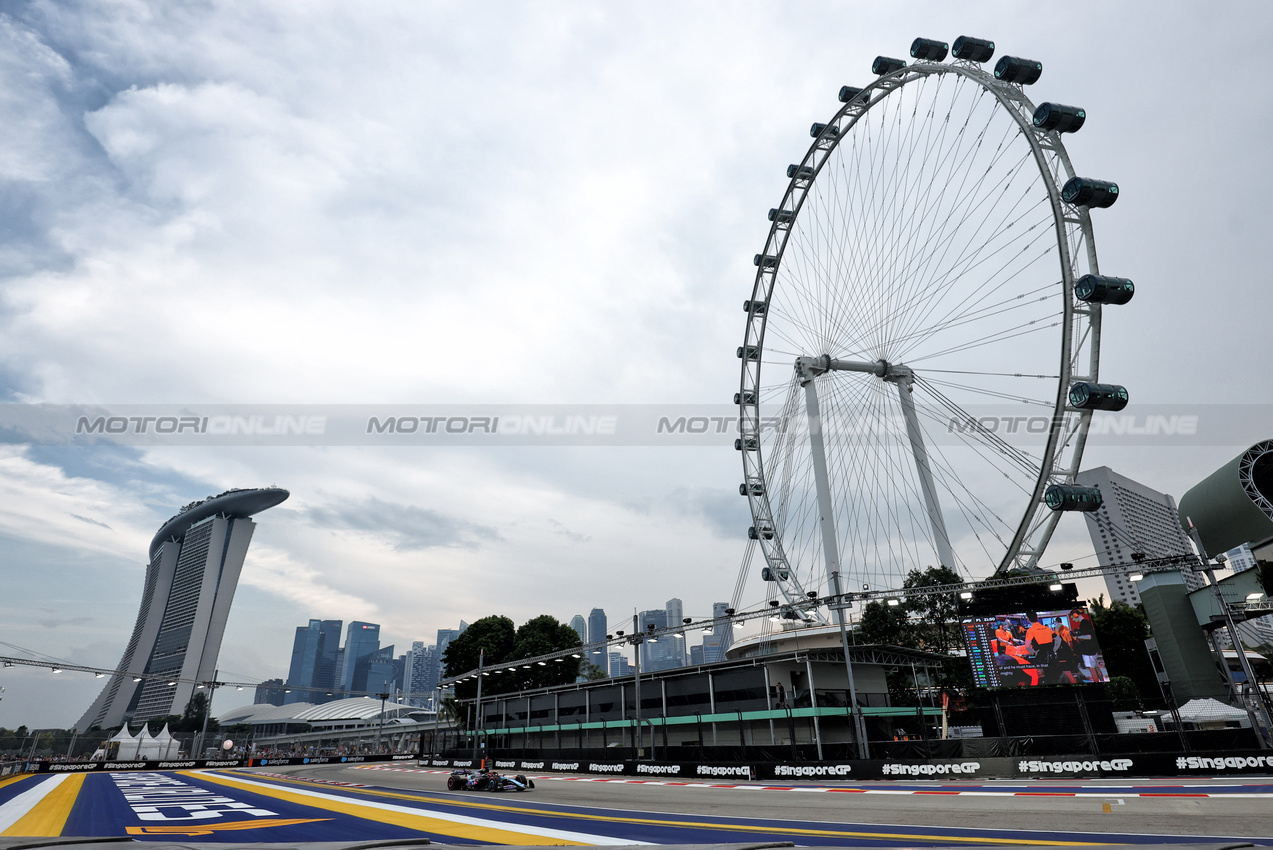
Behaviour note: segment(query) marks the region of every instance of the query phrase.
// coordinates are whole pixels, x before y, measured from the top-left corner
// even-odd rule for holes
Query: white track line
[[[55,774],[14,797],[0,807],[0,833],[4,832],[38,805],[50,793],[59,785],[68,778],[70,774]]]

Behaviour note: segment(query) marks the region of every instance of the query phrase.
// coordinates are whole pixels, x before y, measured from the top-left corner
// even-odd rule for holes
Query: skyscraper
[[[273,678],[260,683],[256,686],[254,696],[254,704],[283,705],[285,697],[291,694],[285,694],[285,688],[283,680],[278,678]]]
[[[408,654],[404,680],[402,687],[403,691],[412,695],[407,699],[410,704],[418,706],[429,704],[437,684],[436,646],[426,646],[422,641],[414,641],[411,650]]]
[[[734,639],[733,632],[733,622],[727,613],[730,609],[730,604],[723,602],[713,603],[713,617],[716,621],[713,628],[713,634],[718,640],[721,656],[718,660],[723,660],[724,654],[732,644]]]
[[[641,653],[641,671],[655,671],[669,669],[675,665],[671,660],[673,654],[669,651],[674,641],[669,636],[663,636],[656,639],[648,638],[641,643],[639,649]],[[667,627],[666,609],[654,609],[640,612],[638,616],[638,625],[640,634],[645,635],[649,633],[651,624],[656,631]]]
[[[440,681],[445,665],[445,653],[448,645],[467,629],[467,624],[461,620],[460,629],[439,629],[437,633],[437,644],[436,642],[438,678],[436,681]]]
[[[340,687],[346,691],[363,691],[365,687],[358,687],[356,679],[358,666],[362,661],[380,650],[379,639],[379,625],[355,620],[348,625],[343,653],[342,664],[339,680]],[[365,686],[367,679],[363,678],[361,684]]]
[[[588,643],[597,643],[606,640],[607,630],[607,619],[604,609],[594,608],[590,613],[588,619]],[[611,674],[607,649],[603,647],[599,650],[594,650],[588,660],[605,671],[607,675]]]
[[[587,623],[582,615],[576,614],[571,619],[569,623],[570,627],[578,634],[581,642],[585,644],[588,642]]]
[[[1095,551],[1102,565],[1128,565],[1124,569],[1106,574],[1105,579],[1111,600],[1120,600],[1134,606],[1140,602],[1139,592],[1129,576],[1136,570],[1131,553],[1143,553],[1149,559],[1183,555],[1194,556],[1193,547],[1181,528],[1175,501],[1171,496],[1154,490],[1103,466],[1080,472],[1075,481],[1083,486],[1099,488],[1104,503],[1098,510],[1084,514]],[[1205,585],[1200,575],[1186,568],[1181,571],[1187,588],[1192,591]]]
[[[684,666],[687,662],[685,654],[685,639],[677,637],[669,637],[668,659],[672,667]],[[683,623],[683,602],[678,598],[674,598],[667,601],[665,606],[666,620],[668,627],[674,627]]]
[[[355,667],[352,690],[372,694],[389,692],[391,696],[396,684],[394,645],[376,649],[376,650],[360,658]]]
[[[333,694],[336,657],[338,651],[342,621],[311,619],[307,626],[297,626],[287,684],[292,691],[285,696],[285,703],[305,702],[319,704],[335,699]]]
[[[188,505],[159,528],[151,543],[138,618],[118,668],[124,675],[114,676],[74,727],[82,732],[94,726],[104,728],[118,726],[125,722],[181,713],[195,691],[195,681],[213,681],[222,638],[239,576],[255,526],[249,517],[283,502],[290,494],[285,489],[273,488],[232,490]]]

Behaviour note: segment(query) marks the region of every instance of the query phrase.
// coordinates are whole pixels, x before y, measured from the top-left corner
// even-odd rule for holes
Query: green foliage
[[[492,615],[476,621],[448,645],[443,657],[445,677],[455,676],[478,667],[480,654],[485,653],[485,665],[489,667],[508,658],[513,649],[516,633],[513,621],[506,616]],[[476,681],[460,682],[455,687],[457,698],[470,699],[476,695]]]
[[[512,619],[497,614],[477,621],[448,646],[444,659],[446,676],[458,675],[478,668],[479,654],[484,650],[484,668],[490,674],[483,677],[482,690],[484,696],[493,694],[544,687],[573,682],[579,676],[580,660],[568,656],[562,661],[551,661],[543,666],[536,664],[527,669],[511,662],[581,646],[577,632],[550,615],[541,615],[530,620],[514,631]],[[478,682],[471,680],[455,685],[456,697],[462,700],[475,698]]]
[[[608,678],[608,673],[604,668],[590,661],[584,660],[581,665],[580,673],[586,681],[598,681]]]
[[[1113,676],[1107,684],[1106,689],[1108,695],[1112,701],[1114,711],[1130,711],[1139,709],[1141,705],[1140,694],[1135,682],[1131,678],[1124,676]]]
[[[920,618],[920,622],[912,624],[913,639],[918,647],[931,651],[946,653],[957,641],[958,629],[951,627],[951,623],[958,618],[958,588],[946,593],[925,595],[906,602],[906,609]],[[949,585],[963,586],[964,582],[961,576],[948,567],[938,566],[923,570],[911,569],[903,584],[904,588],[910,589]]]
[[[1102,597],[1089,601],[1093,625],[1111,677],[1125,677],[1131,679],[1140,696],[1159,694],[1156,677],[1144,643],[1149,636],[1148,621],[1142,612],[1121,601],[1114,601],[1107,608]]]
[[[913,646],[913,633],[909,625],[904,606],[890,606],[877,601],[871,601],[864,607],[858,630],[858,636],[864,642],[870,644],[884,644],[909,647]]]

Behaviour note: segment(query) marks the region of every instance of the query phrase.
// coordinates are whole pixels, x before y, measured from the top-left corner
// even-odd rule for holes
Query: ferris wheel
[[[909,63],[881,55],[871,68],[877,79],[862,88],[842,87],[834,116],[811,127],[812,145],[787,171],[789,182],[771,220],[746,312],[739,393],[740,450],[753,523],[748,534],[763,554],[762,576],[793,618],[807,595],[900,586],[910,571],[941,564],[968,578],[1036,567],[1062,512],[1099,508],[1100,492],[1075,485],[1092,412],[1126,406],[1126,389],[1098,382],[1102,305],[1127,303],[1135,290],[1130,280],[1099,275],[1090,212],[1118,200],[1116,183],[1076,175],[1061,139],[1085,123],[1085,110],[1057,103],[1034,105],[1024,92],[1042,73],[1041,62],[1004,55],[989,69],[994,43],[965,36],[953,44],[916,38]]]

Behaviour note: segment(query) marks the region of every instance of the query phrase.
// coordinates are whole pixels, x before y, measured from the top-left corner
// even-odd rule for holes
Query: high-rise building
[[[631,664],[621,652],[609,652],[609,660],[610,676],[617,677],[631,675],[635,672]]]
[[[721,657],[714,660],[723,660],[724,654],[734,642],[733,627],[733,622],[727,613],[730,609],[730,604],[723,602],[713,603],[713,617],[715,621],[713,628],[713,634],[717,639]]]
[[[188,505],[159,528],[151,543],[140,608],[133,631],[118,667],[122,675],[112,676],[105,688],[76,724],[77,731],[118,726],[129,720],[140,720],[181,713],[193,695],[196,682],[214,680],[220,646],[237,583],[255,525],[249,517],[285,501],[290,494],[285,489],[273,488],[232,490]]]
[[[410,705],[421,706],[431,704],[437,681],[436,646],[426,646],[422,641],[414,641],[411,650],[408,654],[402,690],[409,695],[408,700]]]
[[[1194,557],[1194,549],[1181,527],[1175,500],[1169,495],[1153,490],[1104,466],[1080,472],[1076,477],[1077,484],[1100,489],[1103,504],[1098,510],[1084,513],[1089,532],[1100,565],[1127,565],[1122,569],[1106,574],[1105,579],[1111,601],[1118,600],[1134,606],[1140,603],[1139,591],[1129,577],[1136,571],[1132,553],[1142,553],[1149,559],[1181,556]],[[1187,589],[1191,591],[1206,585],[1201,575],[1185,568],[1182,573]]]
[[[700,665],[706,662],[705,661],[704,646],[700,645],[694,645],[690,647],[690,665]]]
[[[457,638],[467,629],[467,624],[461,620],[459,629],[439,629],[437,633],[437,643],[436,643],[438,662],[438,682],[442,679],[445,666],[445,656],[446,650],[450,643]]]
[[[668,654],[669,662],[672,667],[684,666],[687,662],[684,639],[672,636],[670,640]],[[683,602],[678,598],[674,598],[667,601],[665,607],[666,621],[669,628],[682,624],[683,616]]]
[[[655,639],[646,639],[639,646],[641,655],[640,662],[641,670],[650,672],[669,669],[675,666],[671,650],[674,640],[666,635]],[[657,631],[667,627],[666,609],[654,609],[640,612],[638,616],[638,627],[641,635],[649,633],[651,624]]]
[[[367,690],[365,687],[356,687],[356,680],[358,665],[379,650],[379,624],[354,621],[348,625],[343,649],[342,666],[339,677],[339,686],[346,692]],[[362,684],[366,682],[364,677]]]
[[[370,694],[393,692],[396,684],[395,671],[396,660],[394,656],[394,645],[376,650],[360,659],[355,668],[352,691]]]
[[[255,687],[254,704],[267,704],[279,706],[283,705],[285,697],[291,694],[285,694],[285,682],[281,679],[276,678],[266,680]]]
[[[587,624],[584,618],[580,613],[573,616],[569,622],[570,627],[579,635],[580,642],[586,644],[588,640]]]
[[[297,626],[288,678],[286,683],[291,690],[285,697],[285,703],[305,702],[319,704],[334,700],[334,679],[336,656],[338,651],[342,621],[311,619],[307,626]]]
[[[336,679],[342,657],[340,653],[340,644],[343,620],[324,620],[320,622],[319,632],[318,655],[314,673],[312,698],[307,701],[317,704],[323,703],[336,699],[337,683]]]
[[[606,640],[607,630],[607,618],[604,610],[600,608],[593,608],[590,613],[588,619],[588,643],[598,643]],[[598,650],[594,650],[589,659],[609,675],[611,674],[607,650],[604,647]]]

